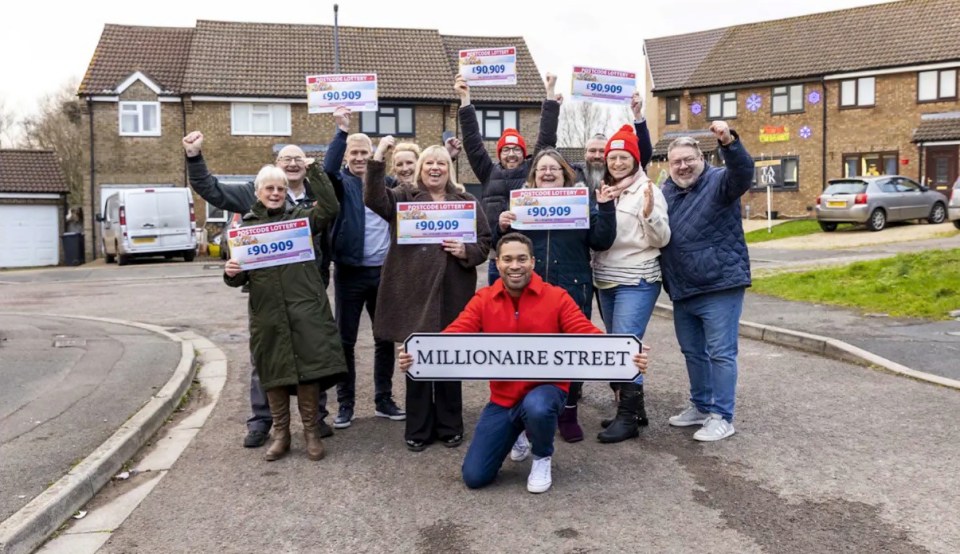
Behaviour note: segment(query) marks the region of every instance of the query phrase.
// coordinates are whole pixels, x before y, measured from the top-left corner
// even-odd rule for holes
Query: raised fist
[[[182,144],[187,157],[194,157],[200,154],[201,152],[203,141],[203,134],[199,131],[192,131],[182,139]]]

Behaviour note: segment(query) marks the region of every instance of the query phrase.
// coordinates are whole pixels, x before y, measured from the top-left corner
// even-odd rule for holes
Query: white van
[[[108,263],[116,262],[123,266],[134,256],[163,256],[169,259],[175,256],[182,256],[188,263],[194,259],[197,251],[196,226],[192,192],[187,188],[163,187],[126,188],[111,192],[104,202],[104,212],[96,218],[101,224],[102,249]]]

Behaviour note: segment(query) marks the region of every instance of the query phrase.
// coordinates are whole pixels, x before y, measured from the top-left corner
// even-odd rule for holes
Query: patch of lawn
[[[754,230],[745,234],[746,243],[756,243],[796,236],[808,235],[822,232],[817,221],[810,219],[804,219],[785,222],[772,227],[772,232],[768,232],[766,228]]]
[[[754,279],[752,288],[754,292],[785,298],[790,300],[846,306],[869,312],[881,312],[894,316],[915,317],[940,320],[949,319],[948,311],[960,309],[960,249],[944,251],[930,251],[901,255],[886,259],[854,263],[846,266],[798,273],[787,273]]]

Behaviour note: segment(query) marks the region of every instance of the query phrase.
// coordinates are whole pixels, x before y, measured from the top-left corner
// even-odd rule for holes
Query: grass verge
[[[754,279],[751,291],[792,300],[852,307],[868,312],[882,312],[892,316],[913,317],[942,320],[949,319],[948,311],[960,309],[960,249],[944,251],[928,251],[872,261],[858,262],[846,266],[798,273],[786,273]]]
[[[757,243],[797,236],[807,235],[822,232],[817,221],[805,219],[784,222],[772,227],[772,232],[768,232],[766,228],[759,229],[745,233],[745,239],[748,244]]]

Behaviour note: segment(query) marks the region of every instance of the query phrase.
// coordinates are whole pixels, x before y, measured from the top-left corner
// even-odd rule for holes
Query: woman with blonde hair
[[[364,181],[364,202],[371,210],[391,223],[391,240],[378,291],[378,310],[373,329],[375,338],[401,343],[413,332],[440,332],[456,318],[474,294],[477,281],[476,267],[486,261],[491,242],[490,230],[475,197],[464,190],[453,178],[451,158],[446,149],[439,145],[427,147],[417,159],[414,184],[387,188],[385,157],[395,144],[392,136],[382,138],[373,159],[369,161]],[[415,381],[408,378],[406,382],[406,422],[405,439],[408,450],[420,452],[436,439],[448,447],[458,447],[463,441],[462,397],[460,381],[445,382]],[[445,240],[439,245],[428,244],[402,245],[397,243],[397,202],[461,202],[477,202],[477,243],[467,243],[457,240]]]
[[[392,153],[391,168],[391,172],[397,184],[399,184],[416,187],[416,165],[421,153],[421,149],[417,144],[409,142],[401,142],[394,147]]]
[[[224,282],[231,287],[249,286],[250,344],[255,367],[268,402],[273,422],[273,439],[264,456],[266,461],[274,461],[284,456],[290,449],[290,388],[295,389],[309,460],[321,460],[325,454],[317,422],[319,394],[346,376],[346,364],[339,335],[316,263],[312,260],[244,271],[235,258],[225,264]],[[332,185],[323,173],[304,182],[316,200],[313,205],[294,205],[287,200],[288,181],[284,170],[268,164],[260,170],[254,182],[257,200],[242,220],[242,227],[304,218],[308,219],[312,236],[318,236],[338,214],[339,206]],[[316,250],[316,241],[311,239],[311,244]]]

